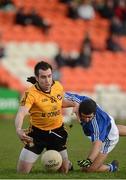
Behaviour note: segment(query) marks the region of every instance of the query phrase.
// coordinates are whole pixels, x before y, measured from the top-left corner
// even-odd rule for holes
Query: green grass
[[[41,164],[40,159],[36,162],[34,167],[33,168],[31,173],[27,175],[23,175],[16,173],[16,165],[20,151],[22,147],[22,145],[17,136],[15,132],[14,124],[14,120],[0,120],[0,179],[125,179],[126,177],[126,137],[124,137],[120,138],[120,141],[116,147],[110,154],[106,162],[106,163],[110,162],[114,159],[118,159],[120,164],[120,168],[118,172],[114,173],[91,173],[89,174],[80,172],[79,168],[77,165],[77,160],[79,160],[85,158],[87,154],[90,147],[90,143],[88,139],[84,137],[81,128],[78,124],[74,124],[74,125],[69,131],[68,149],[69,155],[70,160],[73,162],[74,167],[74,171],[70,172],[66,175],[61,173],[48,173],[44,171]]]

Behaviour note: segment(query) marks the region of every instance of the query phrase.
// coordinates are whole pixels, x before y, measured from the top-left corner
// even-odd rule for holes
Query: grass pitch
[[[88,139],[84,136],[82,131],[80,125],[74,123],[73,127],[69,130],[68,148],[69,156],[70,159],[73,163],[74,167],[74,171],[69,172],[67,175],[60,173],[51,173],[45,172],[41,164],[40,159],[36,162],[34,167],[33,168],[31,173],[27,175],[23,175],[16,173],[16,166],[18,158],[20,151],[23,146],[19,140],[15,132],[14,124],[14,120],[2,120],[1,118],[0,123],[0,179],[126,179],[126,137],[121,137],[119,142],[115,149],[111,152],[106,162],[106,163],[110,162],[114,159],[115,159],[119,160],[120,166],[119,171],[114,173],[82,173],[77,165],[77,161],[86,157],[91,144],[90,143]]]

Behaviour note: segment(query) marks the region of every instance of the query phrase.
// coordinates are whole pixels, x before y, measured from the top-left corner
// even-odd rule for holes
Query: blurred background
[[[74,92],[81,94],[90,96],[95,100],[111,115],[117,119],[124,120],[126,119],[126,0],[34,0],[0,0],[0,114],[1,118],[14,116],[17,111],[20,96],[30,84],[26,81],[27,77],[33,75],[33,70],[36,63],[42,60],[49,62],[53,67],[54,72],[53,73],[55,80],[59,80],[63,85],[65,91]]]

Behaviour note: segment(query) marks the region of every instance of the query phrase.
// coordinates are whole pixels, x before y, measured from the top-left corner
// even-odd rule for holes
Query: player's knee
[[[21,167],[17,167],[17,173],[22,174],[29,174],[30,173],[30,169],[23,168]]]
[[[24,162],[25,161],[21,161],[19,160],[17,167],[17,172],[22,174],[26,174],[30,173],[30,172],[32,168],[33,164]]]
[[[69,169],[69,161],[67,160],[63,160],[62,165],[60,169],[60,171],[66,174],[68,173]]]
[[[29,174],[31,172],[29,171],[21,170],[17,170],[17,173],[22,174]]]
[[[68,169],[63,166],[61,166],[61,169],[60,167],[59,172],[61,172],[67,174],[68,173]]]

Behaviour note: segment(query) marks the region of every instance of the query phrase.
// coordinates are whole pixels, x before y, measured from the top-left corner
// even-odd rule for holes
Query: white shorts
[[[34,153],[35,152],[32,152],[24,148],[23,148],[20,154],[19,159],[20,160],[30,163],[33,163],[38,159],[39,155]]]
[[[100,152],[106,154],[107,154],[112,151],[117,144],[119,140],[119,132],[114,120],[111,116],[110,119],[111,117],[111,129],[109,133],[107,138],[106,139],[104,143],[103,141],[102,147]]]
[[[30,163],[34,163],[38,158],[40,155],[34,153],[24,148],[23,148],[20,154],[20,155],[19,159],[26,162]],[[68,160],[68,156],[66,148],[65,150],[60,151],[60,153],[62,157],[63,160]]]

